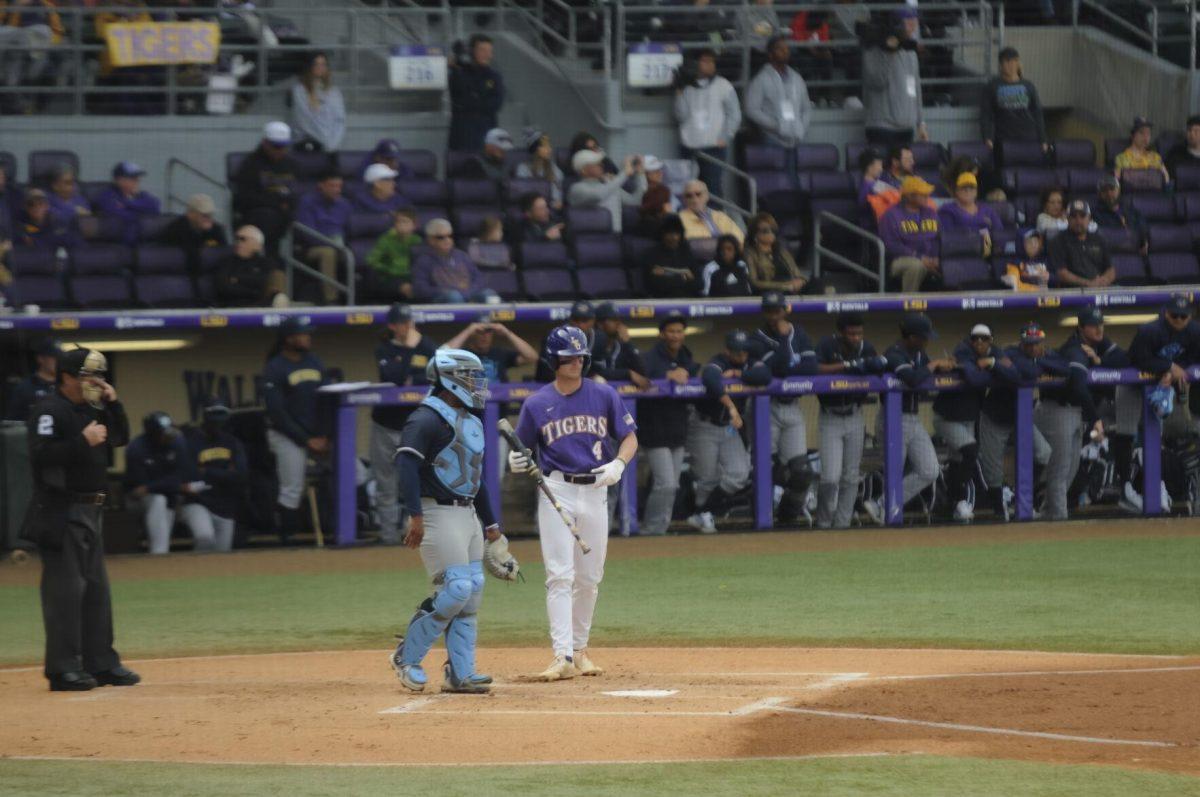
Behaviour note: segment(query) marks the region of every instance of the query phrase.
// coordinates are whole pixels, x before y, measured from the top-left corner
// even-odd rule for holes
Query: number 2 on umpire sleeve
[[[597,440],[593,446],[592,450],[595,457],[597,461],[602,461],[603,457],[602,442],[603,441]]]
[[[37,434],[40,436],[53,436],[54,419],[50,414],[45,414],[38,417]]]

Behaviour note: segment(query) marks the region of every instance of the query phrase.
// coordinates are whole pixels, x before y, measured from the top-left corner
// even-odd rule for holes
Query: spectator
[[[530,157],[528,161],[518,164],[515,173],[516,177],[526,179],[538,179],[547,181],[551,188],[549,202],[555,211],[562,210],[564,199],[563,191],[565,175],[555,162],[553,149],[550,137],[540,130],[531,129],[526,132],[525,145]]]
[[[722,161],[729,159],[729,147],[741,124],[742,115],[736,91],[727,79],[717,74],[715,50],[706,47],[696,53],[696,76],[691,84],[677,89],[674,104],[674,115],[678,123],[682,156],[696,160],[700,180],[710,186],[714,196],[721,196],[721,169],[711,162],[695,157],[699,152]]]
[[[90,204],[79,189],[75,173],[70,167],[62,166],[56,172],[51,182],[48,196],[51,214],[63,224],[68,224],[74,221],[77,217],[92,215],[92,210]]]
[[[1006,46],[999,52],[999,75],[991,79],[983,89],[980,105],[980,117],[981,133],[988,147],[997,151],[998,162],[1003,163],[1003,146],[1006,141],[1041,142],[1044,152],[1049,148],[1040,98],[1034,84],[1023,77],[1019,55],[1016,49]]]
[[[96,198],[95,207],[98,215],[113,217],[122,220],[124,227],[124,239],[127,244],[134,245],[140,233],[140,220],[145,217],[159,215],[161,211],[160,201],[150,193],[141,189],[141,178],[146,172],[138,165],[131,161],[122,161],[115,166],[112,173],[113,183]]]
[[[647,185],[647,191],[658,186],[668,188],[669,203],[671,208],[670,212],[678,212],[682,206],[679,200],[670,190],[670,186],[666,182],[666,164],[654,154],[647,154],[642,157],[643,169],[646,177]]]
[[[1188,118],[1186,125],[1185,140],[1178,143],[1171,148],[1165,157],[1165,164],[1170,174],[1172,180],[1177,179],[1177,171],[1180,166],[1185,165],[1194,167],[1200,164],[1200,115],[1193,115]]]
[[[699,281],[695,272],[693,256],[684,236],[684,226],[677,215],[667,214],[663,219],[658,231],[657,245],[644,256],[642,268],[647,292],[655,298],[673,298],[697,296]]]
[[[509,368],[528,366],[538,361],[537,351],[525,341],[502,324],[491,320],[490,316],[484,315],[477,321],[470,324],[444,344],[444,348],[463,348],[479,357],[489,384],[503,384],[509,382]],[[497,336],[506,341],[508,345],[496,345]]]
[[[280,120],[266,123],[260,144],[241,164],[234,178],[234,208],[243,222],[263,231],[269,252],[277,252],[279,242],[291,220],[295,209],[295,186],[299,169],[289,150],[292,139],[290,126]]]
[[[947,195],[953,197],[956,193],[959,177],[963,174],[969,174],[976,179],[976,187],[979,188],[981,168],[978,160],[971,156],[960,156],[951,160],[949,164],[942,170],[941,175]]]
[[[748,87],[745,102],[745,114],[761,131],[766,142],[785,148],[785,172],[792,176],[797,172],[794,147],[804,140],[811,119],[812,105],[805,82],[798,72],[788,66],[790,52],[787,37],[773,36],[766,47],[768,63],[761,68]]]
[[[726,234],[718,238],[714,258],[703,269],[701,274],[699,296],[715,298],[752,296],[754,292],[750,284],[748,268],[741,256],[741,247],[737,237]]]
[[[562,241],[564,224],[553,219],[551,213],[550,206],[545,196],[535,193],[525,194],[521,202],[522,220],[518,229],[518,238],[520,242]]]
[[[417,300],[443,304],[482,303],[492,304],[499,302],[499,296],[492,290],[485,287],[477,267],[463,251],[454,247],[453,228],[449,221],[440,218],[429,221],[425,227],[425,239],[431,250],[418,256],[413,267],[413,293]]]
[[[350,203],[342,196],[343,179],[337,171],[328,171],[321,175],[314,190],[301,197],[296,211],[296,222],[303,225],[340,244],[345,238],[347,225],[352,209]],[[334,246],[314,240],[306,243],[301,242],[303,260],[331,280],[337,281],[338,276],[339,251]],[[321,296],[326,305],[336,301],[339,288],[327,282],[321,282]],[[298,231],[297,239],[308,237]]]
[[[585,131],[581,131],[574,136],[569,147],[570,162],[572,162],[572,169],[576,174],[573,164],[574,156],[581,150],[588,150],[599,153],[603,156],[604,173],[618,175],[619,170],[614,162],[606,156],[595,137]]]
[[[311,55],[291,90],[292,127],[301,135],[298,147],[333,153],[339,148],[346,131],[346,113],[341,90],[332,84],[332,76],[327,56],[319,52]]]
[[[707,187],[702,181],[692,180],[685,185],[684,196],[686,207],[679,215],[684,227],[685,235],[688,240],[714,238],[727,234],[734,236],[741,243],[744,239],[744,233],[730,217],[722,211],[710,209],[708,205],[709,195]]]
[[[899,190],[883,179],[883,160],[878,150],[869,147],[859,156],[860,181],[858,199],[860,218],[860,225],[871,231],[877,227],[878,219],[888,210],[900,201]]]
[[[761,212],[749,220],[748,227],[749,232],[745,241],[744,257],[748,267],[750,283],[756,293],[761,294],[770,291],[778,291],[786,293],[817,293],[822,292],[809,274],[801,270],[783,244],[779,237],[779,226],[772,214]]]
[[[155,410],[143,419],[144,433],[131,441],[126,450],[125,488],[132,509],[141,516],[148,539],[149,554],[160,555],[169,553],[171,535],[178,509],[180,519],[187,525],[198,546],[212,547],[212,536],[205,538],[204,532],[213,530],[197,522],[196,511],[181,503],[184,498],[198,495],[203,484],[199,479],[187,445],[167,413]]]
[[[1068,212],[1069,226],[1067,231],[1055,237],[1048,245],[1047,252],[1050,270],[1061,287],[1107,287],[1115,281],[1115,272],[1107,245],[1103,238],[1091,231],[1091,211],[1089,205],[1081,200],[1075,200],[1069,205]]]
[[[507,177],[507,167],[506,156],[514,147],[511,136],[506,130],[497,127],[486,132],[481,152],[475,159],[482,176],[499,184],[503,184]]]
[[[14,231],[13,245],[18,248],[30,248],[48,251],[55,251],[61,248],[72,249],[78,242],[75,235],[63,224],[55,220],[49,212],[49,203],[46,193],[40,189],[32,188],[25,193],[23,213],[19,214]]]
[[[785,29],[781,24],[778,14],[773,7],[773,0],[754,0],[753,5],[743,6],[738,16],[737,22],[738,36],[754,50],[764,49],[768,47],[769,40],[784,33]]]
[[[402,150],[398,141],[394,139],[381,139],[370,153],[364,158],[358,171],[365,181],[366,170],[375,164],[382,164],[397,173],[396,177],[401,180],[412,179],[414,175],[411,169],[401,161],[400,156]]]
[[[3,271],[3,263],[12,247],[19,213],[23,211],[23,201],[19,193],[14,187],[9,185],[9,176],[4,169],[0,167],[0,271]]]
[[[287,307],[290,303],[286,293],[286,278],[284,273],[274,261],[264,254],[264,235],[257,227],[246,225],[236,231],[232,250],[217,263],[215,269],[214,286],[218,307],[243,307],[270,306],[280,308]]]
[[[934,187],[919,177],[907,177],[901,187],[901,202],[890,210],[880,219],[879,234],[885,245],[891,276],[900,281],[902,291],[906,293],[918,293],[927,279],[940,273],[938,239],[940,228],[937,212],[928,203]]]
[[[1002,228],[1002,223],[996,212],[990,206],[978,203],[978,181],[970,171],[958,174],[953,200],[942,204],[938,211],[939,224],[942,230],[977,230],[982,239],[982,254],[984,258],[991,258],[993,235]]]
[[[236,516],[244,498],[248,474],[247,456],[242,442],[226,429],[232,411],[218,400],[212,399],[204,406],[201,426],[184,432],[192,462],[200,479],[206,488],[188,499],[182,512],[201,533],[196,539],[196,550],[230,551],[233,546]]]
[[[891,148],[888,155],[887,166],[880,178],[886,183],[899,191],[904,180],[915,174],[915,158],[910,145],[898,145]]]
[[[632,342],[630,333],[611,302],[604,302],[595,309],[596,322],[602,334],[596,335],[592,347],[593,362],[589,373],[597,380],[614,381],[630,381],[640,389],[645,389],[650,384],[645,375],[645,365],[637,348]]]
[[[498,114],[505,98],[505,90],[501,74],[491,66],[494,55],[492,39],[482,33],[471,36],[468,43],[469,59],[461,59],[450,68],[449,91],[451,103],[451,116],[448,149],[452,151],[477,152],[482,148],[487,131],[498,127]]]
[[[1066,211],[1065,190],[1056,186],[1050,186],[1042,190],[1040,197],[1040,204],[1041,210],[1036,221],[1036,228],[1038,232],[1045,236],[1047,243],[1051,240],[1060,232],[1067,229],[1068,223]]]
[[[1007,263],[1001,281],[1006,285],[1016,291],[1027,292],[1044,290],[1049,286],[1050,272],[1045,258],[1042,235],[1037,229],[1030,229],[1025,232],[1022,239],[1022,256],[1015,257],[1012,262]]]
[[[627,190],[620,179],[604,175],[604,154],[590,149],[582,149],[572,157],[572,168],[581,179],[570,187],[568,199],[569,203],[574,208],[601,207],[610,211],[614,232],[620,233],[622,224],[622,204],[639,205],[647,187],[641,159],[634,156],[626,157],[623,168],[624,178],[632,178],[632,190]]]
[[[671,194],[669,188],[662,184],[648,187],[642,198],[639,208],[637,234],[647,237],[657,237],[658,230],[665,216],[674,213]]]
[[[201,250],[208,248],[227,245],[228,241],[224,227],[214,220],[215,204],[210,196],[203,194],[195,194],[188,198],[185,214],[171,222],[163,231],[161,238],[162,243],[181,248],[187,253],[189,267],[194,274],[199,271]]]
[[[1121,229],[1128,230],[1143,256],[1148,253],[1148,233],[1146,224],[1140,212],[1128,202],[1122,200],[1120,182],[1115,177],[1107,175],[1100,179],[1097,186],[1099,199],[1092,218],[1094,223],[1101,231],[1105,229]]]
[[[467,250],[468,256],[478,267],[486,269],[501,269],[510,270],[514,268],[508,247],[504,246],[504,230],[503,221],[497,216],[487,216],[481,222],[478,235],[470,239]]]
[[[1115,176],[1120,180],[1124,170],[1159,170],[1165,181],[1169,182],[1170,176],[1160,154],[1151,149],[1152,125],[1148,120],[1142,117],[1135,117],[1130,133],[1130,146],[1115,157]]]
[[[373,299],[390,303],[398,299],[407,300],[412,298],[412,261],[414,248],[421,243],[421,238],[416,233],[416,213],[411,209],[401,209],[394,214],[393,226],[381,236],[367,256],[367,263],[370,268],[362,273],[364,292]]]
[[[915,35],[918,27],[917,10],[914,6],[902,5],[895,13],[897,27],[888,33],[880,45],[867,47],[862,54],[864,121],[867,142],[884,147],[910,143],[915,135],[922,141],[928,140],[928,133],[923,121],[922,92]]]
[[[364,188],[350,195],[355,210],[372,213],[394,213],[404,208],[412,207],[411,201],[396,189],[396,178],[399,173],[385,163],[372,163],[364,173]]]
[[[65,29],[54,3],[49,0],[0,0],[0,78],[6,87],[16,87],[37,82],[46,75],[49,65],[49,47],[60,43],[64,37]],[[12,106],[4,111],[16,114],[32,112],[33,106],[19,95],[13,95]]]

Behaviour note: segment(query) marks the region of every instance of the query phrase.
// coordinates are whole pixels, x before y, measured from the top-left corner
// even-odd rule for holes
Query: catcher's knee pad
[[[458,616],[472,615],[476,613],[480,605],[485,584],[485,578],[481,561],[471,562],[471,594],[460,612]]]
[[[457,565],[446,568],[443,587],[434,598],[435,615],[444,621],[447,621],[460,613],[472,594],[472,575],[470,565]]]

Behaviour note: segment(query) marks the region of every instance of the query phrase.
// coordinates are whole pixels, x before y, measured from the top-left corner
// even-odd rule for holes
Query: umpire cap
[[[68,374],[74,377],[94,375],[103,375],[107,370],[107,361],[103,354],[95,350],[83,348],[78,348],[66,352],[58,356],[56,367],[57,372]]]
[[[316,329],[308,315],[302,316],[294,316],[286,319],[279,325],[279,338],[285,338],[292,335],[303,334],[312,334]]]

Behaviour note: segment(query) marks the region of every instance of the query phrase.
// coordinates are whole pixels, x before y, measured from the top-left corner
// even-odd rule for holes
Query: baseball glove
[[[486,571],[497,579],[513,582],[519,580],[524,581],[524,577],[520,572],[519,564],[515,558],[510,552],[507,538],[502,534],[495,541],[485,542],[485,548],[483,558],[483,565]]]

